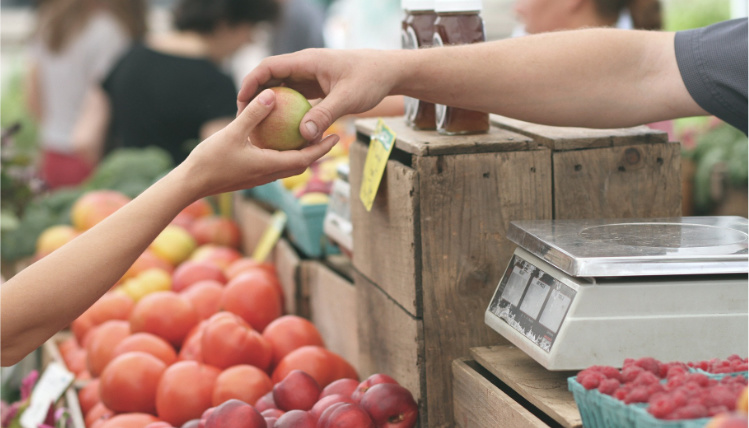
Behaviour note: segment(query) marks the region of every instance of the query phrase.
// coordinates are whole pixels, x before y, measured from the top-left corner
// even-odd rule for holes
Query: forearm
[[[673,50],[673,33],[595,29],[546,34],[458,47],[420,50],[413,55],[402,56],[395,61],[400,72],[391,93],[403,94],[434,102],[484,111],[549,125],[596,127],[622,127],[704,113],[690,97],[681,79]]]
[[[102,295],[111,288],[136,259],[177,213],[195,199],[196,191],[187,187],[190,182],[184,170],[178,167],[128,204],[71,242],[45,257],[19,273],[1,286],[2,346],[2,366],[12,364],[36,348],[82,313]]]

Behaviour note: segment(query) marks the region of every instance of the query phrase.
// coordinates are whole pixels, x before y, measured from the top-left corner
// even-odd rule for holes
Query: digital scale
[[[485,322],[548,370],[579,370],[594,365],[621,366],[625,358],[653,357],[661,361],[699,361],[726,357],[732,354],[747,357],[749,331],[747,313],[749,281],[747,218],[726,216],[722,217],[686,217],[658,219],[517,221],[511,223],[506,237],[518,245],[485,313]]]

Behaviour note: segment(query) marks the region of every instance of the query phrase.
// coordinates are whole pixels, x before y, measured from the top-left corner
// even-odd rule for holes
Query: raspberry
[[[632,389],[633,389],[631,385],[625,384],[623,385],[622,385],[614,392],[613,397],[621,401],[624,401],[626,397]]]
[[[655,417],[661,419],[665,417],[676,409],[677,405],[672,399],[672,398],[666,395],[660,395],[656,398],[651,397],[647,411]]]
[[[652,357],[644,357],[635,361],[635,365],[640,367],[652,373],[656,376],[659,376],[660,372],[660,362]]]
[[[608,378],[601,381],[598,386],[598,391],[604,394],[608,395],[612,395],[619,387],[621,383],[616,379]]]
[[[656,375],[649,371],[643,371],[639,373],[632,383],[637,386],[648,386],[654,384],[659,384],[659,379]]]
[[[688,405],[680,407],[676,409],[665,417],[664,419],[671,420],[690,419],[694,419],[706,417],[708,413],[707,409],[704,405],[696,404],[688,404]]]
[[[660,378],[668,378],[672,376],[682,375],[687,373],[688,369],[686,365],[682,363],[674,362],[663,364],[662,363],[661,368]]]
[[[718,385],[709,389],[703,399],[703,403],[708,407],[723,406],[730,410],[734,410],[738,396],[734,393],[728,385]]]
[[[711,379],[705,375],[697,373],[690,373],[685,375],[685,379],[686,383],[695,383],[702,387],[706,387],[710,385]]]
[[[631,390],[625,397],[624,401],[626,404],[637,403],[643,403],[648,402],[649,396],[649,392],[647,386],[637,386]]]
[[[597,388],[599,384],[602,380],[606,379],[602,373],[596,372],[590,372],[585,375],[579,381],[584,388],[588,390],[592,389]]]
[[[611,379],[615,379],[619,381],[620,382],[622,381],[622,377],[621,372],[617,368],[610,366],[602,366],[600,370],[600,372],[604,374],[607,378]]]
[[[636,379],[638,375],[644,371],[641,367],[632,365],[623,368],[621,373],[622,377],[622,380],[626,383],[632,382]]]

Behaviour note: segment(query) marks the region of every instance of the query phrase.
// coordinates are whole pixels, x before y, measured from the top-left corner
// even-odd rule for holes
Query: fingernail
[[[305,124],[306,129],[308,130],[309,134],[313,136],[317,135],[317,133],[318,129],[316,124],[312,121],[307,121]]]
[[[257,97],[261,104],[268,106],[271,105],[274,99],[274,94],[272,90],[268,89],[266,89],[257,96]]]

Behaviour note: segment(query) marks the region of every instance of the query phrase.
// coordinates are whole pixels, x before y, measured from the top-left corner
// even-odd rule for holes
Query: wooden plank
[[[457,137],[442,135],[435,131],[418,131],[411,128],[406,124],[402,116],[383,118],[384,122],[396,133],[396,141],[395,148],[414,155],[425,156],[512,151],[538,150],[539,144],[531,139],[520,134],[496,127],[491,127],[488,133],[462,136]],[[369,137],[376,128],[378,117],[368,119],[361,119],[356,122],[357,131]]]
[[[360,377],[363,379],[375,373],[384,373],[394,378],[412,393],[420,406],[420,427],[432,427],[427,423],[424,363],[423,322],[409,314],[379,287],[368,280],[360,273],[354,270],[354,280],[357,298],[357,326],[359,345],[359,359]],[[448,406],[449,401],[444,401],[441,406]]]
[[[270,223],[272,214],[256,201],[241,195],[241,192],[234,192],[234,216],[235,220],[239,226],[242,236],[242,250],[244,254],[251,255],[265,230]]]
[[[299,292],[298,281],[298,271],[301,261],[300,257],[290,243],[284,239],[280,239],[273,249],[270,256],[271,260],[275,265],[279,280],[284,293],[284,312],[288,314],[295,314],[304,315],[302,310],[298,305],[298,296]]]
[[[419,186],[415,171],[394,160],[389,160],[371,211],[367,212],[358,196],[362,181],[362,174],[368,146],[361,141],[351,144],[350,151],[351,217],[352,217],[354,246],[353,265],[368,278],[380,286],[412,315],[417,317],[421,315],[420,299],[417,294],[417,285],[419,281],[417,275],[419,262],[416,251],[419,246],[419,230],[417,226],[417,206]]]
[[[502,343],[506,340],[484,324],[483,315],[515,247],[506,237],[510,221],[525,219],[551,219],[551,151],[545,149],[532,151],[493,153],[417,158],[415,166],[420,178],[420,204],[423,277],[423,312],[427,386],[430,427],[447,426],[452,423],[452,407],[443,405],[451,399],[451,361],[466,355],[470,347]]]
[[[491,115],[490,119],[493,125],[527,136],[551,149],[558,151],[602,147],[610,147],[623,145],[665,143],[668,139],[668,133],[661,131],[655,130],[646,126],[640,126],[628,128],[610,129],[599,129],[549,126],[531,123],[496,115]]]
[[[493,428],[497,427],[510,428],[548,428],[547,424],[521,405],[469,365],[470,361],[466,359],[457,359],[452,364],[454,423],[457,428]]]
[[[470,350],[472,357],[480,364],[524,398],[565,427],[582,427],[582,420],[573,396],[567,386],[567,378],[573,376],[576,372],[553,372],[545,369],[521,350],[511,344],[486,347],[477,347]]]
[[[354,366],[359,371],[359,350],[357,324],[357,304],[356,289],[353,283],[340,276],[320,262],[311,262],[309,279],[310,307],[310,320],[315,324],[324,340],[326,348],[340,355]]]
[[[672,217],[681,215],[681,164],[680,147],[678,143],[662,143],[650,145],[630,145],[599,149],[553,152],[554,190],[554,217],[558,219],[590,218]]]

